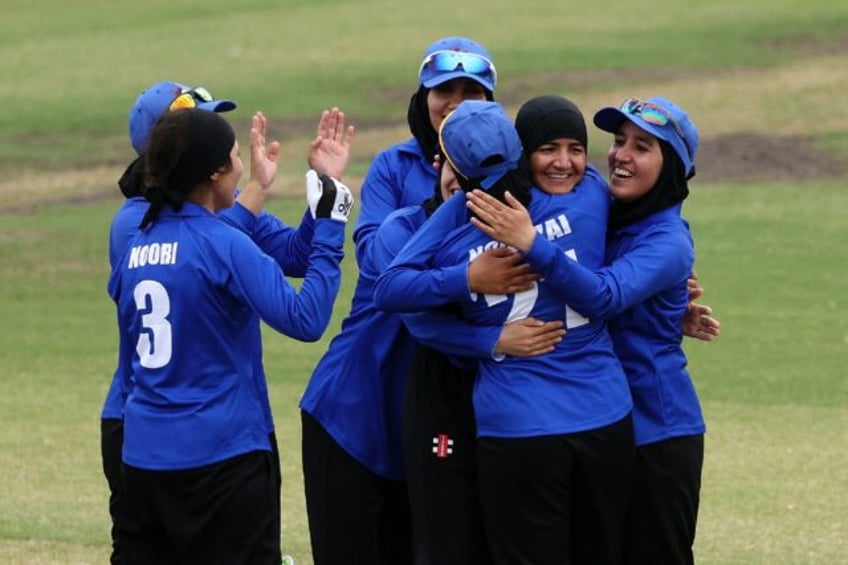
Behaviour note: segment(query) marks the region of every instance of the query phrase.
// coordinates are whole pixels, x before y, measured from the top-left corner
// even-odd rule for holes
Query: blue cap
[[[419,71],[419,83],[428,89],[453,79],[463,77],[473,80],[480,84],[490,92],[495,90],[497,79],[497,74],[489,52],[480,44],[465,37],[454,36],[440,39],[431,44],[426,50]]]
[[[180,107],[195,107],[216,112],[223,112],[230,111],[236,108],[235,102],[228,100],[214,100],[206,89],[200,87],[194,88],[178,83],[169,81],[155,84],[143,91],[134,102],[129,113],[129,135],[133,147],[140,156],[146,149],[153,127],[160,116],[168,110],[173,102],[183,94],[188,94],[190,98],[189,104]]]
[[[641,129],[669,143],[681,159],[687,176],[692,174],[699,141],[698,130],[685,111],[667,98],[656,96],[644,100],[628,99],[619,107],[606,107],[599,110],[594,117],[594,124],[602,130],[612,133],[616,133],[624,120],[629,120]],[[656,109],[666,120],[650,119],[656,116]]]
[[[469,179],[481,179],[481,188],[488,189],[508,171],[515,169],[522,154],[522,145],[516,129],[499,103],[487,101],[465,100],[443,120],[439,134],[440,145],[446,159],[460,175]]]

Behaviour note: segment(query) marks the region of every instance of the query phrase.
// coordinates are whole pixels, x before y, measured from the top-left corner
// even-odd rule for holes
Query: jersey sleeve
[[[401,314],[401,318],[412,336],[419,342],[442,353],[453,357],[470,358],[480,360],[492,360],[495,347],[503,327],[489,326],[481,326],[467,322],[457,315],[441,309],[437,309],[414,313],[407,313]]]
[[[118,361],[103,410],[102,417],[123,418],[123,407],[132,388],[132,359],[134,354],[132,341],[129,337],[127,328],[121,322],[120,314],[121,284],[122,273],[120,269],[113,269],[107,284],[107,291],[116,305],[118,333]]]
[[[295,229],[287,225],[272,214],[264,211],[257,217],[240,203],[236,202],[233,206],[222,212],[220,216],[224,221],[248,235],[259,247],[279,264],[286,276],[303,277],[307,271],[315,222],[308,209],[304,213],[299,227]]]
[[[374,294],[375,304],[378,309],[394,312],[415,312],[465,300],[470,296],[467,278],[467,263],[438,268],[433,265],[433,257],[442,246],[447,235],[454,229],[464,224],[466,220],[465,198],[453,197],[443,204],[424,224],[404,246],[389,266],[377,279]]]
[[[384,151],[377,155],[369,168],[360,190],[359,214],[353,236],[357,263],[361,265],[364,260],[365,254],[382,222],[393,212],[401,207],[401,201],[398,191],[402,188],[398,179],[389,164],[388,152]]]
[[[541,237],[536,236],[532,247],[526,256],[532,269],[544,277],[545,281],[576,311],[591,318],[608,318],[628,309],[655,294],[677,283],[690,273],[694,255],[691,241],[678,230],[659,225],[651,227],[639,235],[638,240],[627,252],[602,269],[593,272],[566,255],[554,244]]]
[[[316,221],[305,279],[299,291],[288,283],[277,263],[246,238],[234,238],[228,259],[233,265],[232,291],[238,296],[242,296],[268,325],[279,332],[302,341],[315,341],[320,338],[330,321],[334,302],[339,290],[341,275],[340,263],[343,256],[344,224],[330,219],[321,219]]]

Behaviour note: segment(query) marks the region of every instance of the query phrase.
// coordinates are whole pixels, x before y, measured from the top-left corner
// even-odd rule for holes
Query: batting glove
[[[346,223],[353,207],[353,196],[349,188],[339,181],[326,175],[320,175],[315,171],[311,169],[306,173],[306,193],[308,205],[313,218],[328,218]]]

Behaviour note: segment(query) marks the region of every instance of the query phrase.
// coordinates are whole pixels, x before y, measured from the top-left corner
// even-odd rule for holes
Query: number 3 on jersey
[[[136,348],[140,361],[141,366],[150,369],[158,369],[168,364],[172,355],[172,326],[166,318],[170,312],[170,300],[166,289],[161,283],[151,280],[143,280],[137,284],[134,290],[134,298],[136,307],[139,312],[148,311],[141,315],[141,328]]]

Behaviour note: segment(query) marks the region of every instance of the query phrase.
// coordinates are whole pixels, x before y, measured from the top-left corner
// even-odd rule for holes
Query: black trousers
[[[120,527],[120,509],[122,501],[123,482],[122,461],[123,431],[123,419],[101,419],[101,453],[103,470],[109,489],[109,511],[112,523],[111,532],[112,551],[110,557],[110,564],[119,565],[123,563],[117,532]],[[277,491],[274,500],[276,504],[275,514],[276,530],[281,531],[281,472],[278,446],[275,432],[270,432],[269,439],[272,450],[272,469],[276,484]],[[274,563],[280,563],[282,559],[282,552],[278,550],[279,556]]]
[[[277,524],[274,498],[277,492],[271,451],[254,451],[211,465],[195,469],[175,471],[151,471],[124,465],[124,492],[118,540],[122,551],[124,563],[144,565],[211,564],[229,565],[234,564],[278,565],[280,549],[280,533]]]
[[[429,348],[419,346],[414,357],[405,394],[403,418],[403,445],[412,520],[415,565],[487,565],[491,563],[485,538],[477,481],[476,442],[476,427],[472,398],[476,372],[462,371],[449,362],[445,356]]]
[[[312,416],[301,410],[303,469],[307,512],[314,565],[407,565],[411,563],[411,547],[409,529],[409,510],[405,482],[390,480],[376,475],[344,451]]]
[[[123,419],[101,419],[101,454],[103,471],[109,488],[109,511],[112,524],[110,533],[112,545],[112,551],[110,557],[110,564],[115,565],[123,564],[121,548],[118,539],[117,533],[120,526],[120,509],[122,502],[123,479],[122,470]]]
[[[273,501],[275,506],[274,510],[275,530],[281,534],[282,527],[281,498],[281,490],[282,480],[279,449],[275,431],[269,434],[269,441],[271,448],[272,479],[276,489],[274,494]],[[282,563],[282,550],[278,543],[277,554],[274,563]]]
[[[702,435],[674,438],[638,447],[636,453],[636,467],[634,493],[626,528],[625,562],[629,565],[652,565],[658,563],[681,565],[694,563],[692,548],[695,537],[704,450],[704,439]]]
[[[625,524],[632,489],[634,458],[633,422],[629,416],[618,422],[598,429],[571,434],[522,438],[478,438],[478,463],[481,497],[486,528],[494,565],[618,565],[621,561]]]

